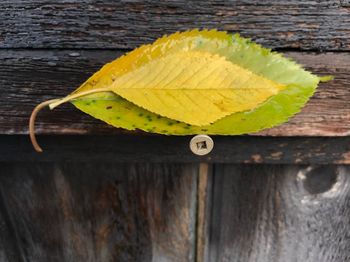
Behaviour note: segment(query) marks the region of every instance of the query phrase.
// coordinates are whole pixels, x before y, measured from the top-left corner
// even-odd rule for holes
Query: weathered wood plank
[[[3,193],[0,188],[0,262],[19,262],[23,261],[21,246],[18,242],[18,236],[15,231],[12,223],[11,222],[11,218],[9,213],[6,204],[3,200]],[[8,240],[11,239],[11,241]]]
[[[35,152],[27,136],[0,136],[0,162],[16,161],[21,162],[25,161],[40,162],[68,162],[72,161],[83,162],[110,162],[114,163],[133,162],[163,162],[190,163],[207,162],[211,163],[282,164],[289,164],[293,163],[300,164],[326,164],[330,163],[345,164],[350,164],[350,137],[334,138],[311,138],[295,137],[291,138],[275,137],[255,137],[251,136],[229,137],[218,136],[214,137],[215,145],[214,149],[209,155],[200,157],[193,154],[188,147],[191,137],[161,136],[120,135],[116,136],[40,136],[39,139],[45,152],[41,153]]]
[[[0,254],[10,261],[77,261],[189,261],[194,260],[195,241],[194,237],[195,229],[196,185],[198,168],[196,165],[162,164],[151,165],[147,164],[132,165],[128,164],[91,164],[87,163],[53,164],[43,164],[23,163],[1,165],[0,182],[1,195],[0,200],[0,216],[9,216],[2,227],[12,228],[14,234],[0,234],[0,243],[7,242],[6,246],[0,245]],[[15,253],[15,257],[10,256],[11,251]]]
[[[298,261],[319,262],[345,262],[350,260],[350,171],[350,167],[332,165],[326,166],[270,166],[266,165],[261,167],[242,165],[216,165],[212,183],[214,188],[211,206],[210,229],[209,240],[206,245],[209,255],[203,258],[203,261],[223,262],[229,261],[290,262]]]
[[[141,44],[150,42],[166,33],[193,28],[216,28],[233,32],[239,32],[243,35],[252,38],[265,45],[275,48],[293,48],[321,50],[350,50],[350,25],[349,6],[346,1],[333,0],[329,1],[280,1],[276,0],[262,1],[184,1],[94,1],[86,0],[78,1],[6,0],[0,2],[0,25],[7,30],[0,30],[0,48],[134,48]]]
[[[49,50],[34,51],[22,50],[1,50],[0,55],[0,96],[1,100],[0,107],[0,134],[26,134],[29,115],[36,104],[44,100],[63,96],[72,91],[90,75],[105,63],[119,56],[122,52],[114,51],[99,51]],[[322,54],[289,52],[285,54],[294,58],[312,71],[319,74],[332,74],[336,77],[334,81],[320,85],[317,92],[300,114],[281,126],[258,134],[272,136],[343,136],[350,135],[350,53],[328,53]],[[80,112],[71,105],[64,105],[52,112],[47,110],[39,114],[37,126],[37,134],[102,134],[111,133],[115,134],[125,132],[111,127],[106,124]]]
[[[196,246],[196,262],[202,262],[205,257],[209,256],[207,245],[210,236],[209,232],[210,228],[210,219],[207,219],[211,216],[212,193],[213,185],[212,180],[213,170],[213,166],[206,163],[201,163],[199,167],[197,193],[197,223]]]

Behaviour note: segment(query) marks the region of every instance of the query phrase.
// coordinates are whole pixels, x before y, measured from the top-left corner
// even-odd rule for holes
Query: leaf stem
[[[44,107],[48,106],[51,110],[58,106],[71,100],[74,99],[91,94],[101,92],[109,92],[112,90],[105,88],[98,88],[100,89],[95,89],[77,93],[74,93],[63,98],[57,99],[48,100],[41,103],[36,106],[33,110],[30,117],[29,124],[29,131],[30,139],[34,148],[37,152],[43,152],[42,148],[39,145],[36,138],[35,133],[35,123],[37,115]]]
[[[98,89],[94,89],[77,93],[74,93],[63,98],[58,101],[52,102],[54,103],[49,104],[49,106],[51,110],[60,105],[74,99],[91,94],[92,94],[100,92],[110,92],[111,90],[107,88],[100,88]]]
[[[37,152],[41,152],[43,151],[41,147],[39,145],[35,136],[35,123],[36,117],[39,112],[43,108],[54,102],[56,102],[61,99],[51,99],[53,100],[48,100],[41,103],[36,106],[32,112],[30,117],[29,126],[29,133],[32,144],[34,148]]]

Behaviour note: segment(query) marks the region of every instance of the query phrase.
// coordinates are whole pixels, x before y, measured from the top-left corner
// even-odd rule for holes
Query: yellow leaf
[[[330,81],[330,76],[320,78],[304,70],[297,64],[236,34],[232,35],[214,30],[192,30],[184,32],[179,32],[160,38],[152,44],[144,45],[105,65],[71,94],[65,97],[42,102],[35,107],[30,118],[29,131],[33,145],[37,151],[41,151],[34,134],[34,125],[36,116],[43,107],[48,106],[52,109],[61,104],[69,101],[85,112],[112,125],[132,130],[137,129],[155,133],[184,135],[201,133],[233,135],[253,132],[282,123],[299,111],[314,92],[319,81]]]
[[[168,54],[186,50],[189,51],[197,46],[194,44],[200,40],[203,41],[203,46],[211,47],[214,51],[218,47],[222,48],[226,47],[231,40],[231,36],[224,32],[216,31],[215,29],[209,30],[201,30],[195,29],[189,31],[181,32],[177,32],[168,36],[166,35],[158,39],[152,44],[143,45],[120,57],[106,64],[97,72],[88,79],[76,90],[73,93],[85,92],[94,89],[104,88],[113,83],[112,75],[116,78],[148,63],[154,59],[164,56],[164,53]]]
[[[192,51],[182,51],[156,59],[115,79],[109,89],[117,94],[139,106],[157,114],[193,125],[201,126],[209,124],[230,114],[253,109],[273,95],[277,94],[284,86],[255,74],[226,60],[224,57],[206,52]]]

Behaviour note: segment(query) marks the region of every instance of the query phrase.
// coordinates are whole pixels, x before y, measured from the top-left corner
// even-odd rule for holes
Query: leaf
[[[150,132],[181,135],[196,134],[200,133],[234,135],[255,132],[282,123],[299,111],[315,90],[319,81],[318,77],[304,70],[294,62],[237,35],[232,35],[214,30],[206,31],[194,30],[163,37],[151,45],[145,45],[118,59],[106,65],[98,72],[85,82],[76,92],[80,92],[112,85],[114,79],[123,75],[130,70],[134,70],[148,64],[154,59],[182,52],[198,51],[222,56],[228,61],[261,77],[284,86],[285,88],[262,103],[257,103],[257,107],[242,112],[234,113],[205,126],[196,126],[173,120],[172,116],[164,117],[144,109],[116,95],[108,93],[91,95],[72,101],[75,106],[87,113],[112,125],[130,130],[139,129]]]
[[[271,96],[277,94],[284,86],[259,76],[226,60],[224,57],[204,52],[187,51],[173,54],[151,61],[146,65],[121,76],[115,80],[110,89],[115,93],[135,104],[150,111],[166,117],[190,124],[201,126],[212,123],[217,120],[230,114],[254,108]]]

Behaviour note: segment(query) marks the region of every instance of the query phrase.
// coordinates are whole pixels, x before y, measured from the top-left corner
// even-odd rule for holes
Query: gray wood
[[[0,261],[44,261],[95,261],[193,261],[195,249],[195,229],[196,185],[198,169],[196,165],[162,164],[107,164],[71,163],[61,164],[57,163],[43,164],[24,163],[20,164],[1,164],[0,169]]]
[[[183,1],[105,1],[2,0],[0,4],[0,256],[0,262],[45,261],[117,261],[294,262],[350,262],[350,166],[338,165],[350,163],[350,8],[349,0],[327,1],[244,1]],[[266,46],[283,52],[306,66],[309,70],[321,75],[333,74],[337,78],[330,83],[322,84],[302,112],[285,124],[259,133],[255,136],[215,137],[215,150],[205,157],[194,156],[188,149],[189,137],[158,136],[115,129],[80,112],[69,105],[64,105],[53,112],[43,111],[38,119],[39,140],[46,151],[42,154],[36,154],[29,143],[27,126],[29,115],[34,106],[41,101],[66,95],[105,63],[142,44],[148,43],[165,34],[198,27],[217,29],[240,33]],[[214,165],[201,164],[199,169],[198,162],[210,162]],[[314,164],[338,164],[334,165],[308,166]],[[265,164],[295,164],[291,165],[269,165]]]
[[[45,100],[64,96],[74,90],[94,72],[98,70],[101,66],[122,54],[121,52],[96,50],[92,51],[56,50],[0,50],[0,113],[0,134],[28,134],[28,118],[35,105]],[[277,136],[343,136],[350,135],[350,53],[328,53],[324,54],[289,52],[285,55],[295,58],[299,62],[306,65],[308,69],[320,75],[332,74],[337,78],[332,82],[321,84],[316,92],[302,112],[282,126],[258,133],[258,135]],[[79,111],[71,105],[65,104],[53,111],[45,110],[39,114],[37,124],[37,134],[116,134],[126,132],[114,128]]]
[[[209,255],[201,259],[206,261],[225,262],[223,261],[262,262],[266,261],[273,262],[345,262],[350,260],[350,166],[315,166],[283,166],[275,165],[253,166],[228,164],[226,165],[215,165],[213,178],[211,182],[213,186],[210,221],[209,240],[206,244],[206,249]]]
[[[33,0],[29,1],[21,0],[3,0],[0,4],[1,15],[0,20],[1,27],[7,30],[0,30],[0,47],[5,48],[119,48],[125,49],[134,48],[141,44],[148,43],[166,33],[193,28],[216,28],[240,33],[270,47],[277,48],[310,49],[317,50],[350,50],[350,32],[349,5],[347,0],[317,1],[287,1],[283,0],[253,1],[188,1],[184,0],[172,1],[95,1],[87,0],[75,1]]]
[[[5,205],[4,201],[2,201],[3,197],[2,196],[3,194],[0,189],[0,262],[13,262],[22,261],[23,258],[18,254],[21,252],[21,247],[18,243],[18,236],[14,233],[10,215],[7,211],[7,207],[3,205]],[[13,241],[9,241],[10,238]]]

